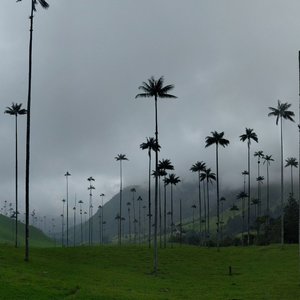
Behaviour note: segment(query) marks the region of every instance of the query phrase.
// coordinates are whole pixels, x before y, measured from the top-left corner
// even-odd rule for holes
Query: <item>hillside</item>
[[[0,243],[4,243],[12,245],[16,244],[15,243],[15,220],[7,217],[3,215],[0,215]],[[37,247],[45,247],[54,246],[54,242],[41,231],[33,226],[30,226],[30,246]],[[19,227],[18,225],[19,233],[18,237],[19,245],[22,246],[25,244],[25,225],[19,221]]]
[[[187,229],[192,229],[192,205],[196,203],[197,207],[195,214],[195,222],[198,222],[198,187],[196,183],[185,182],[174,187],[174,219],[175,223],[179,223],[179,202],[182,198],[182,215],[184,227]],[[104,241],[109,242],[116,239],[118,228],[118,222],[115,218],[119,212],[119,193],[104,205],[104,220],[106,223],[104,226]],[[236,200],[236,195],[242,190],[222,188],[220,194],[226,198],[224,205],[224,216],[225,226],[227,221],[234,216],[241,215],[241,201]],[[148,229],[148,222],[147,218],[148,210],[148,189],[140,186],[134,186],[136,190],[135,197],[135,203],[136,219],[138,219],[138,203],[136,200],[138,196],[142,196],[141,207],[141,234],[143,237],[144,231],[144,222],[145,224],[145,233]],[[122,211],[122,215],[125,219],[122,226],[122,230],[125,235],[129,233],[128,214],[128,209],[127,202],[131,202],[130,210],[131,218],[131,224],[133,221],[132,193],[130,191],[131,187],[124,188],[123,192]],[[270,204],[272,216],[279,216],[279,211],[278,207],[279,203],[280,187],[273,183],[270,187]],[[216,215],[216,199],[215,186],[210,184],[210,213],[212,228],[215,231]],[[93,230],[93,239],[94,243],[99,243],[99,215],[100,211],[98,209],[92,218]],[[83,218],[83,241],[85,244],[88,240],[88,223]],[[266,205],[266,186],[262,187],[262,209],[264,212]],[[81,243],[80,228],[79,220],[76,227],[76,239],[77,243]],[[170,211],[170,187],[167,187],[167,211]],[[241,227],[240,225],[237,229],[231,227],[227,234],[238,233]],[[233,213],[230,209],[234,203],[240,210]],[[152,189],[152,215],[154,212],[154,192]],[[255,185],[251,191],[253,197],[256,197],[257,190]],[[69,229],[70,241],[73,241],[73,229]],[[161,187],[161,200],[163,203],[163,187]],[[288,183],[286,189],[286,198],[289,190]],[[166,224],[170,224],[169,216]],[[133,232],[133,223],[131,225],[131,232]],[[196,230],[199,228],[196,226]]]

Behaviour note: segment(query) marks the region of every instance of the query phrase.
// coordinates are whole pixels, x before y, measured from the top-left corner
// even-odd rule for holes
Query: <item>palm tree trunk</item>
[[[29,60],[28,83],[28,90],[27,109],[27,113],[26,136],[26,160],[25,183],[25,211],[26,215],[25,226],[25,261],[28,262],[29,260],[29,185],[30,163],[30,124],[31,118],[30,120],[31,114],[31,92],[32,70],[32,52],[33,30],[33,15],[34,1],[32,0],[31,3],[30,26],[29,54]]]
[[[121,244],[121,240],[122,224],[122,218],[121,220],[122,216],[122,160],[120,160],[120,195],[119,212],[119,240],[118,242],[120,246]]]
[[[217,180],[217,248],[219,252],[220,235],[220,208],[219,191],[219,173],[218,156],[218,144],[216,144],[216,162]]]
[[[151,214],[151,151],[149,148],[149,154],[148,152],[149,158],[149,170],[148,189],[148,222],[149,220],[148,227],[148,247],[151,248]]]
[[[15,246],[17,249],[18,245],[18,128],[17,117],[17,113],[15,116],[15,177],[16,175],[15,182],[15,197],[16,213],[15,230]]]
[[[207,207],[206,203],[208,202],[206,200],[207,196],[207,192],[205,196],[205,181],[203,181],[203,185],[204,197],[204,202],[203,200],[204,206],[204,222],[205,220],[204,225],[204,240],[206,244],[207,230]]]
[[[173,249],[173,238],[174,226],[173,211],[173,185],[171,182],[171,246]]]
[[[157,238],[158,208],[158,176],[155,176],[155,209],[154,216],[155,220],[154,233],[154,274],[157,274],[158,266],[158,255]],[[155,94],[155,133],[156,145],[159,145],[158,144],[158,126],[157,107],[157,97]],[[157,146],[155,152],[155,173],[158,174],[158,146]]]
[[[166,248],[166,240],[167,238],[166,239],[167,231],[167,215],[166,200],[166,186],[164,182],[164,248]],[[164,180],[166,177],[167,176],[164,176]]]
[[[284,187],[283,182],[283,140],[282,123],[282,117],[280,117],[280,122],[281,140],[281,246],[285,245],[284,244],[284,210],[283,191]]]
[[[129,229],[128,227],[129,237],[129,242],[131,242],[131,221],[130,212],[130,208],[128,208],[128,223]]]
[[[161,198],[161,179],[159,175],[159,188],[158,186],[159,192],[159,234],[160,244],[160,248],[162,248],[162,215]]]
[[[269,194],[269,171],[268,160],[267,162],[267,223],[269,226],[270,214],[270,209]]]
[[[293,189],[294,191],[293,186],[293,166],[291,166],[291,194],[293,197],[294,194],[294,192]]]
[[[199,245],[201,245],[202,229],[202,216],[201,199],[201,191],[200,174],[200,170],[198,173],[198,197],[199,213]],[[193,218],[193,224],[194,222],[194,216]],[[193,210],[193,215],[194,213],[194,208]],[[193,226],[193,231],[194,229],[194,224]]]
[[[209,182],[207,178],[207,237],[210,238],[210,219],[209,204]]]
[[[248,215],[247,234],[247,241],[248,247],[250,244],[250,201],[251,197],[250,186],[250,140],[248,140]]]

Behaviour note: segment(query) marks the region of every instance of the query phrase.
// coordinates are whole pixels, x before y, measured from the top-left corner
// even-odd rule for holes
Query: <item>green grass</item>
[[[187,246],[159,250],[159,271],[158,276],[151,275],[152,263],[152,251],[144,247],[124,246],[120,248],[116,246],[65,248],[32,248],[30,253],[31,259],[29,263],[24,262],[24,249],[1,244],[0,251],[0,299],[7,299],[206,299],[244,299],[270,299],[291,300],[300,299],[300,293],[297,246],[286,246],[283,250],[278,246],[239,248],[222,248],[220,252],[213,248],[202,248]],[[229,275],[228,267],[232,265],[233,275]]]

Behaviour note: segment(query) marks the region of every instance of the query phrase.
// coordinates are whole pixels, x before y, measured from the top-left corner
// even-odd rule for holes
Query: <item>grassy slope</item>
[[[15,240],[15,220],[9,218],[2,215],[0,215],[0,242],[2,243],[13,244],[14,246]],[[30,244],[31,246],[42,247],[49,247],[54,245],[53,241],[44,234],[43,233],[43,232],[38,229],[34,227],[30,226]],[[25,226],[23,223],[19,223],[18,227],[19,231],[18,237],[19,245],[24,245],[25,241]]]
[[[190,246],[178,247],[161,250],[159,254],[160,271],[157,277],[150,274],[149,270],[152,265],[152,250],[142,247],[125,247],[64,248],[35,248],[31,250],[31,260],[28,264],[23,261],[23,249],[16,249],[5,245],[0,248],[0,291],[1,299],[215,299],[281,299],[300,299],[300,292],[297,250],[297,246],[287,246],[282,250],[277,246],[241,248],[223,248],[219,253],[214,249],[201,249]],[[228,265],[233,267],[233,276],[228,275]]]

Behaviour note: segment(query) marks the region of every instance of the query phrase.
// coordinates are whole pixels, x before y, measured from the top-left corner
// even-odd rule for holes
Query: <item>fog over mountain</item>
[[[175,172],[185,184],[195,183],[195,175],[188,170],[197,160],[204,161],[215,171],[215,147],[205,148],[205,138],[212,131],[224,131],[231,145],[220,149],[220,190],[239,189],[243,180],[241,172],[247,168],[247,145],[238,139],[246,127],[254,128],[260,144],[252,143],[252,152],[259,150],[272,155],[276,161],[271,165],[271,181],[278,184],[280,176],[279,160],[280,156],[279,127],[275,125],[275,119],[267,117],[269,106],[276,106],[278,99],[292,104],[291,109],[296,113],[295,122],[284,122],[285,157],[298,155],[298,51],[300,47],[300,2],[295,0],[237,1],[160,0],[146,1],[136,0],[114,1],[49,0],[50,8],[45,11],[39,7],[34,19],[32,121],[31,184],[31,211],[35,208],[39,215],[60,216],[62,208],[62,199],[66,197],[66,171],[70,171],[69,186],[70,201],[73,207],[75,199],[88,202],[88,176],[95,177],[94,203],[99,205],[101,192],[106,195],[105,202],[119,191],[119,163],[113,158],[119,153],[124,153],[130,160],[123,164],[124,186],[147,185],[148,160],[147,151],[140,150],[139,145],[154,134],[154,99],[135,99],[139,86],[153,75],[157,78],[164,75],[166,84],[176,85],[172,93],[179,99],[158,101],[160,158],[169,158],[175,166]],[[22,102],[26,108],[27,89],[29,22],[30,1],[2,0],[0,4],[0,70],[2,111],[13,102]],[[14,122],[12,117],[3,114],[0,121],[1,150],[0,171],[1,207],[5,200],[14,203]],[[19,116],[20,212],[24,212],[25,117]],[[252,171],[256,172],[257,162],[252,156]],[[284,170],[288,181],[289,170]],[[265,176],[265,165],[261,174]]]

